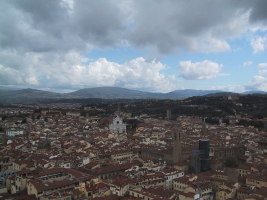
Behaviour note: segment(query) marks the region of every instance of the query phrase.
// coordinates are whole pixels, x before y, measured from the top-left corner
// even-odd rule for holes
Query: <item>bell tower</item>
[[[173,134],[173,148],[172,155],[173,163],[177,163],[177,162],[181,161],[181,150],[182,152],[181,143],[181,134],[180,132],[176,132],[176,130]]]

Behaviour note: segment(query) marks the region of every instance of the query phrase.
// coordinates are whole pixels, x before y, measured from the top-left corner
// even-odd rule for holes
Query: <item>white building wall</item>
[[[113,118],[113,123],[109,125],[109,128],[111,132],[115,132],[122,133],[126,132],[126,125],[127,124],[123,123],[122,119],[118,116],[114,119]]]
[[[7,136],[12,137],[13,137],[17,135],[21,135],[25,132],[22,130],[7,130],[6,133]]]
[[[177,173],[166,174],[165,177],[165,188],[168,189],[173,189],[173,180],[177,178],[182,177],[184,176],[184,172],[175,172]]]

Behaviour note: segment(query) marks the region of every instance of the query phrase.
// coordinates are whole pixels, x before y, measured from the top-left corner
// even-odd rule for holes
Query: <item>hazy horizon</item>
[[[219,92],[217,93],[223,92],[238,93],[242,94],[251,93],[267,93],[267,92],[258,90],[249,90],[241,92],[228,91],[224,90],[207,90],[203,89],[199,90],[195,89],[180,89],[174,90],[167,92],[158,92],[148,91],[140,89],[134,89],[121,87],[111,86],[90,87],[86,88],[82,88],[74,90],[59,90],[48,88],[12,88],[1,86],[0,87],[0,91],[1,89],[6,90],[23,90],[30,89],[44,91],[58,93],[65,94],[75,92],[80,90],[89,89],[108,88],[115,88],[131,90],[142,92],[153,93],[166,94],[171,92],[180,91],[204,91]]]

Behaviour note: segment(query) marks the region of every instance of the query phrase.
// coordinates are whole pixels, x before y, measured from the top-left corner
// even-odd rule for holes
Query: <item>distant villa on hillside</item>
[[[123,122],[122,118],[118,115],[117,114],[116,118],[114,118],[112,123],[109,126],[109,128],[111,132],[124,133],[126,132],[126,124],[124,123]]]

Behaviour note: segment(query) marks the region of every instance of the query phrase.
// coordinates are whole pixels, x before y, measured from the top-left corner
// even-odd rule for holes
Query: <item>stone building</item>
[[[116,118],[114,118],[112,123],[109,126],[109,130],[112,132],[121,133],[125,133],[126,131],[126,125],[123,121],[121,117],[118,115],[117,114]]]

